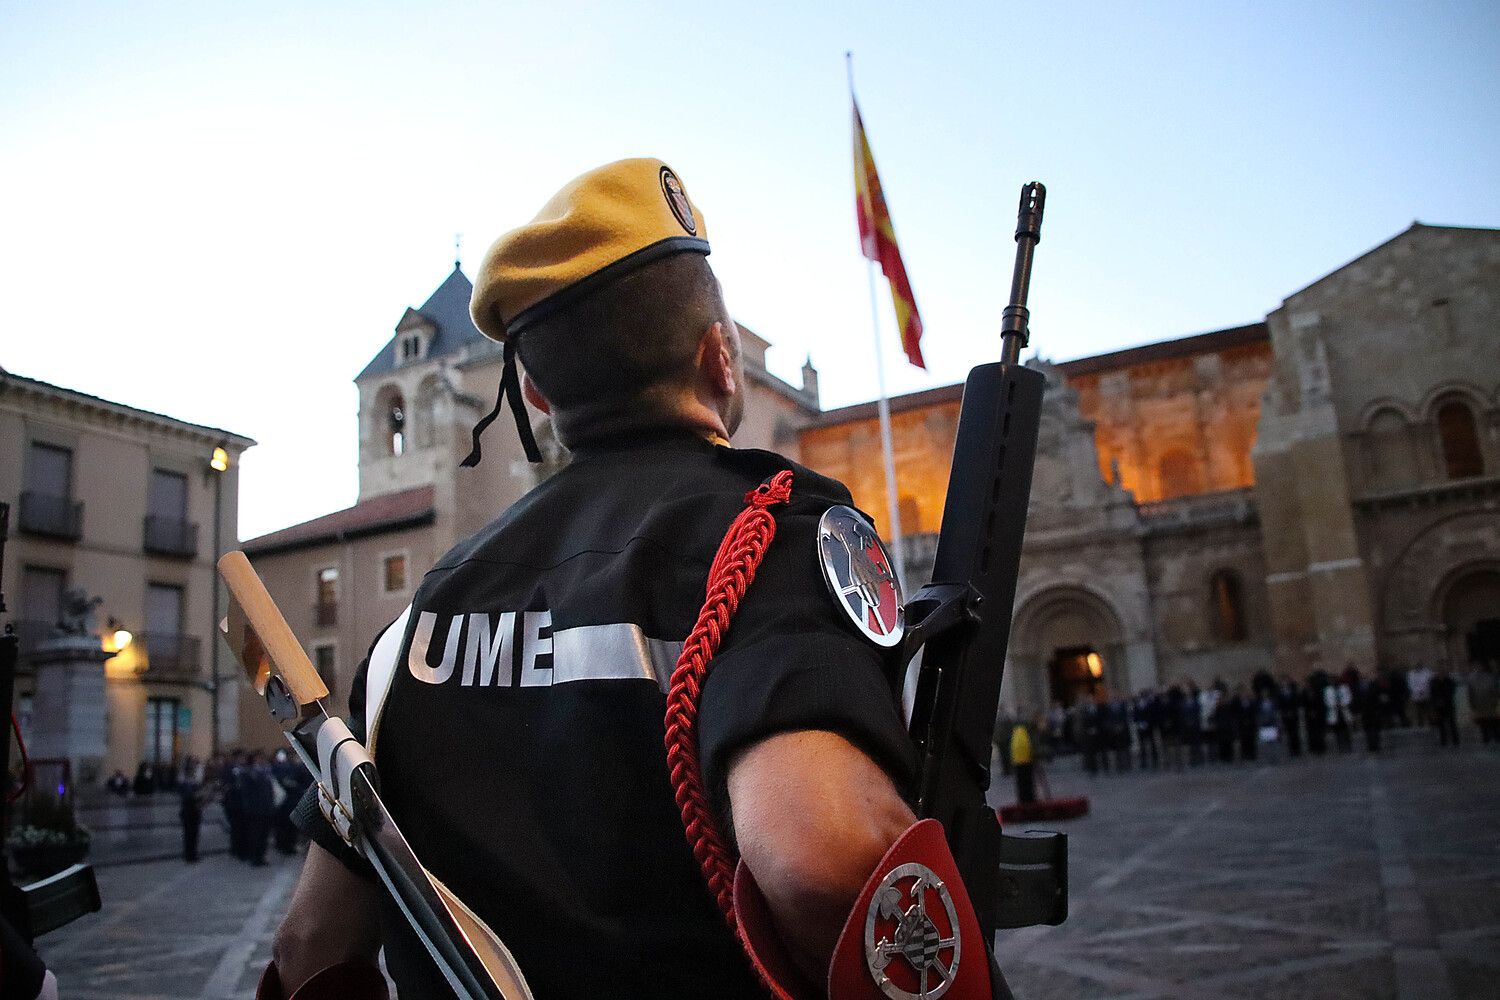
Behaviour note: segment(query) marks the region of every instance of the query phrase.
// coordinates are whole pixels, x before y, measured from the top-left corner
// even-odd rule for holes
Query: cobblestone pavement
[[[1456,752],[1411,745],[1379,757],[1356,754],[1256,768],[1208,766],[1181,774],[1139,773],[1091,779],[1076,772],[1054,778],[1057,794],[1089,793],[1093,812],[1083,821],[1058,826],[1070,834],[1071,917],[1064,925],[1004,933],[997,954],[1020,1000],[1059,998],[1177,998],[1191,1000],[1326,998],[1461,1000],[1500,998],[1500,751],[1471,745]]]
[[[1260,768],[1208,767],[1177,774],[1137,773],[1091,780],[1065,767],[1052,777],[1057,794],[1088,793],[1094,805],[1089,818],[1064,825],[1071,841],[1072,915],[1064,926],[1008,932],[1000,940],[999,956],[1019,999],[1086,998],[1211,1000],[1318,998],[1469,1000],[1500,997],[1500,752],[1469,746],[1455,753],[1412,745],[1374,760],[1360,754]],[[219,854],[191,867],[175,861],[112,865],[98,872],[106,909],[42,939],[40,948],[59,974],[67,1000],[217,1000],[250,997],[301,861],[275,857],[269,867],[254,870]]]

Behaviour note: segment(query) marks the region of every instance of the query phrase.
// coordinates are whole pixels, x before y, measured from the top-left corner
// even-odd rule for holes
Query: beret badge
[[[660,168],[660,183],[663,194],[673,214],[689,235],[696,236],[697,232],[693,210],[679,179],[671,169],[665,165]]]

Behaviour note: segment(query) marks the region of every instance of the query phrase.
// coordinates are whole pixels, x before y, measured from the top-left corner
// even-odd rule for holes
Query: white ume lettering
[[[467,631],[460,682],[461,686],[547,686],[551,684],[552,635],[550,610],[521,612],[506,612],[494,617],[487,614],[462,614],[449,617],[441,660],[435,667],[431,661],[431,647],[440,616],[432,612],[420,612],[406,659],[411,673],[418,680],[434,685],[447,683],[454,675],[458,664],[461,639]]]
[[[455,682],[462,687],[545,687],[565,683],[595,680],[649,680],[665,690],[683,642],[648,638],[635,623],[615,623],[574,627],[553,632],[550,611],[538,611],[444,615],[420,611],[406,658],[411,675],[424,683],[438,685]],[[442,657],[433,665],[435,635],[442,644]]]

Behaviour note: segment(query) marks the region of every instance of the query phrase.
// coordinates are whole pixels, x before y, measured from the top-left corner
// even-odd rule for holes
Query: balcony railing
[[[81,536],[83,503],[67,497],[27,491],[20,494],[19,525],[21,530],[36,535],[71,541],[77,541]]]
[[[144,550],[149,553],[176,557],[191,558],[197,554],[198,540],[198,526],[183,519],[148,515],[144,520]]]
[[[1251,523],[1257,519],[1258,513],[1252,488],[1241,488],[1231,490],[1186,496],[1140,504],[1138,510],[1143,529],[1148,533],[1155,534]]]
[[[192,679],[198,675],[201,664],[201,640],[196,636],[171,633],[144,633],[133,640],[141,644],[147,665],[146,677],[161,679]]]
[[[337,600],[329,601],[321,601],[315,602],[314,615],[316,625],[320,627],[335,626],[338,620],[338,604]]]

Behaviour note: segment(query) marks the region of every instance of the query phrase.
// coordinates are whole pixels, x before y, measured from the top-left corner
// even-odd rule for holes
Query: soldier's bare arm
[[[744,750],[730,767],[728,783],[733,825],[740,852],[785,933],[782,937],[801,969],[817,984],[823,984],[835,943],[862,888],[890,846],[914,823],[916,818],[884,771],[861,750],[834,732],[798,731],[772,736]]]
[[[276,934],[273,944],[274,961],[287,997],[322,969],[351,960],[375,964],[381,943],[378,913],[380,890],[374,883],[355,874],[325,849],[312,842],[287,913]]]

